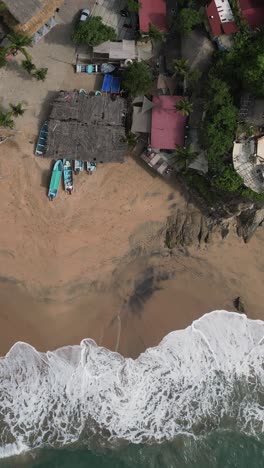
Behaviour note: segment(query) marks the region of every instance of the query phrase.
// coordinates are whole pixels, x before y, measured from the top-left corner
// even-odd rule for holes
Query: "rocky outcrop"
[[[237,216],[237,232],[239,236],[243,237],[244,241],[247,242],[249,241],[259,226],[264,225],[264,208],[257,210],[256,208],[252,208],[241,212],[239,216]]]
[[[184,210],[178,208],[174,214],[169,217],[167,221],[165,243],[171,249],[175,247],[182,247],[199,246],[203,244],[207,244],[211,242],[213,237],[217,235],[224,239],[228,236],[231,228],[235,230],[239,236],[243,238],[245,242],[248,242],[258,227],[264,224],[264,208],[260,209],[256,209],[253,205],[242,204],[234,209],[230,208],[222,212],[222,216],[219,215],[219,212],[206,216],[198,209],[192,205],[188,205]]]
[[[169,248],[173,248],[177,246],[181,246],[188,247],[192,245],[199,245],[202,243],[208,243],[210,240],[214,226],[212,222],[208,219],[199,211],[192,207],[185,210],[178,209],[175,214],[169,217],[167,222],[166,237],[166,244]]]

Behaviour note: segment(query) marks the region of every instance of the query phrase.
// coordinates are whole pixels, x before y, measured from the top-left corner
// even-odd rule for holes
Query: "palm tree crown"
[[[185,98],[184,98],[177,102],[177,103],[175,106],[176,111],[179,111],[182,115],[186,116],[186,117],[190,115],[190,114],[193,110],[193,104],[189,102],[189,100]]]
[[[25,48],[26,47],[31,47],[33,43],[33,39],[29,36],[13,32],[9,34],[8,33],[7,37],[11,43],[10,49],[14,49],[18,50],[24,55],[26,59],[30,59],[30,55]]]
[[[24,114],[25,110],[22,103],[17,103],[19,104],[10,104],[10,108],[12,109],[12,113],[15,117],[20,116]]]
[[[172,157],[172,161],[177,167],[180,171],[186,172],[188,168],[189,165],[197,158],[198,154],[198,153],[194,151],[192,144],[188,147],[183,147],[179,145],[177,145],[175,151],[175,152]]]
[[[14,113],[10,112],[5,113],[1,111],[0,112],[0,126],[4,127],[13,128],[15,124],[13,118],[12,119],[13,114]]]
[[[39,81],[44,81],[46,77],[48,69],[46,68],[39,68],[38,70],[37,68],[33,74],[35,78]]]
[[[173,61],[174,75],[179,75],[184,77],[188,74],[189,70],[188,60],[184,59],[185,58],[181,58]]]

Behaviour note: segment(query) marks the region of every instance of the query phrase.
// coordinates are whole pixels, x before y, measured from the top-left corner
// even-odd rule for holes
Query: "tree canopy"
[[[72,36],[73,42],[77,44],[85,44],[89,45],[94,46],[98,45],[106,41],[110,40],[112,41],[116,39],[116,34],[115,30],[111,27],[106,25],[102,23],[102,17],[97,16],[86,19],[88,20],[79,22]]]
[[[232,148],[237,122],[238,111],[233,102],[233,99],[227,84],[221,80],[214,77],[208,84],[205,109],[206,111],[206,115],[204,123],[204,144],[207,149],[209,164],[216,169],[223,165],[222,156],[226,154]]]
[[[137,96],[146,94],[150,89],[153,83],[153,76],[151,70],[148,65],[144,62],[137,62],[135,61],[125,69],[123,77],[123,87],[133,96]]]
[[[141,7],[141,3],[139,1],[135,0],[128,0],[126,1],[127,9],[128,11],[132,13],[137,13]]]
[[[201,24],[202,20],[202,18],[200,12],[194,9],[190,8],[183,8],[179,13],[178,17],[177,18],[177,27],[179,31],[183,34],[189,34],[197,25]]]

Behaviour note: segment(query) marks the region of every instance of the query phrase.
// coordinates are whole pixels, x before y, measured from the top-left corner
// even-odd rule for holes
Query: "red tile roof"
[[[214,0],[212,0],[210,4],[208,5],[206,9],[209,22],[212,33],[215,38],[224,34],[229,34],[237,32],[238,30],[236,25],[235,22],[226,22],[222,23],[219,16],[216,5]]]
[[[152,110],[151,142],[151,146],[154,148],[163,149],[175,149],[177,144],[178,145],[184,146],[184,135],[187,118],[178,111],[175,108],[176,103],[184,97],[176,96],[164,96],[153,96],[153,102],[155,105]]]
[[[250,26],[250,27],[254,29],[263,25],[264,25],[264,5],[263,0],[239,0],[239,2],[242,14]]]
[[[139,25],[141,31],[146,32],[149,30],[149,24],[153,24],[161,31],[166,32],[168,31],[167,20],[166,16],[167,14],[166,0],[140,0],[141,6],[139,9]]]
[[[264,0],[239,0],[240,9],[242,14],[248,23],[250,27],[254,29],[264,24]],[[214,0],[212,0],[210,4],[207,7],[207,15],[212,33],[215,38],[224,34],[229,34],[237,32],[238,30],[235,22],[229,22],[221,23],[221,21]]]

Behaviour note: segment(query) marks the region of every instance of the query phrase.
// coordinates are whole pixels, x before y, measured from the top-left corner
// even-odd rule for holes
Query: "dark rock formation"
[[[243,300],[239,295],[238,297],[234,299],[233,303],[238,312],[245,314],[246,312],[246,308],[245,304]]]
[[[198,245],[209,242],[212,232],[214,226],[212,222],[207,218],[198,210],[192,207],[187,207],[186,211],[178,209],[175,214],[169,217],[167,222],[166,237],[166,244],[169,248],[173,248],[177,246],[181,246],[188,247],[192,245]]]
[[[241,212],[241,213],[237,218],[237,232],[239,236],[243,237],[244,241],[248,242],[258,227],[264,224],[264,208],[257,210],[256,208],[252,208]]]
[[[235,207],[225,208],[221,207],[221,214],[218,212],[208,215],[203,214],[200,210],[192,205],[188,205],[184,210],[178,209],[167,220],[165,243],[171,250],[175,247],[182,247],[199,246],[202,244],[206,244],[212,241],[214,235],[219,234],[224,240],[229,234],[231,227],[236,230],[238,236],[243,237],[244,241],[248,242],[258,227],[264,224],[264,208],[257,209],[251,204],[240,204]]]

